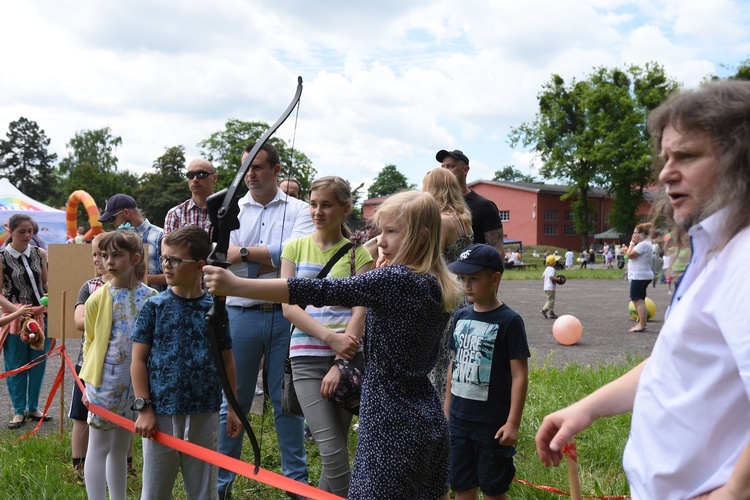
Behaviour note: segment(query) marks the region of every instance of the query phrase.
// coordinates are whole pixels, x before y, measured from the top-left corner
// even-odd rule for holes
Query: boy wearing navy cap
[[[451,441],[450,461],[451,465],[450,482],[458,500],[476,499],[479,488],[486,499],[504,499],[515,474],[513,458],[528,386],[528,359],[530,355],[523,320],[517,313],[496,297],[504,268],[502,256],[491,245],[475,244],[468,247],[448,269],[458,275],[467,298],[473,304],[456,312],[453,322],[453,333],[449,339],[449,346],[453,353],[446,393],[445,412],[449,422]]]

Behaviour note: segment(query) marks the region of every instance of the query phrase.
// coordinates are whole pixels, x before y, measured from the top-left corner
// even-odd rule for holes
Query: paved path
[[[655,288],[648,288],[648,294],[657,304],[657,313],[647,332],[636,334],[627,333],[627,329],[635,324],[628,312],[628,283],[621,280],[570,280],[558,288],[556,307],[557,315],[571,314],[579,318],[584,326],[581,342],[573,346],[562,346],[557,343],[552,334],[553,320],[543,318],[539,312],[545,300],[541,280],[503,281],[500,286],[499,297],[521,315],[525,321],[529,343],[532,350],[532,365],[541,365],[547,363],[558,368],[573,363],[596,366],[601,364],[624,362],[629,354],[647,356],[652,348],[662,324],[665,310],[671,297],[667,295],[666,286],[660,284]],[[0,424],[4,430],[13,413],[5,383],[0,381]],[[43,406],[60,366],[60,358],[53,358],[48,361],[40,408]],[[67,341],[69,355],[75,362],[80,346],[80,337]],[[59,414],[59,399],[55,398],[50,411],[56,425]],[[65,399],[69,402],[72,380],[66,372]],[[5,372],[4,363],[0,359],[0,373]]]

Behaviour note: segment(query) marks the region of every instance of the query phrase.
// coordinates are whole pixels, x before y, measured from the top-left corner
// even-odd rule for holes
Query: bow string
[[[265,132],[246,156],[231,185],[212,195],[207,199],[207,208],[212,227],[211,235],[212,250],[207,260],[207,264],[227,269],[230,265],[227,258],[231,231],[239,229],[239,208],[237,190],[247,171],[262,147],[285,121],[299,103],[302,91],[302,78],[300,75],[294,98],[279,119]],[[227,402],[238,417],[252,445],[255,469],[253,473],[258,474],[260,467],[260,449],[258,441],[246,416],[230,387],[226,369],[219,344],[219,336],[227,330],[226,297],[213,295],[213,305],[205,317],[212,351],[217,370]]]

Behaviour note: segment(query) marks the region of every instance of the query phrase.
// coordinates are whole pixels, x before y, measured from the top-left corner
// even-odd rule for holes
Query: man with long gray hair
[[[750,82],[721,81],[675,95],[650,114],[649,127],[661,165],[657,170],[664,194],[664,217],[673,223],[672,238],[679,242],[687,232],[694,253],[677,287],[651,357],[621,377],[570,406],[545,417],[536,437],[538,454],[545,464],[559,464],[564,443],[598,418],[633,411],[632,424],[622,462],[635,499],[750,498],[750,312],[745,301],[750,293],[750,281],[742,270],[747,269],[750,242]]]

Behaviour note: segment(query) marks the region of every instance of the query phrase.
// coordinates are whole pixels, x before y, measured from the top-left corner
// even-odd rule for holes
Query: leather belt
[[[261,303],[255,305],[244,307],[244,309],[253,310],[259,310],[265,312],[271,312],[283,309],[282,308],[280,303]]]

